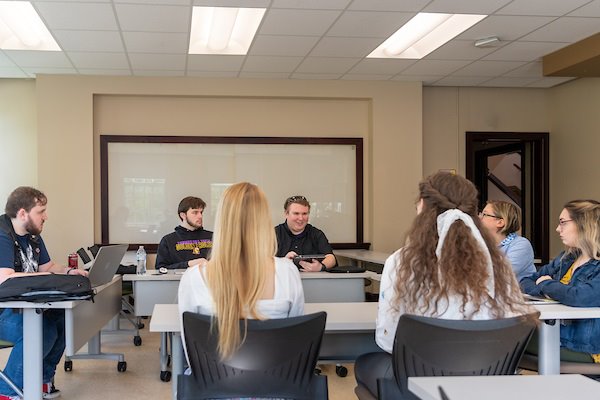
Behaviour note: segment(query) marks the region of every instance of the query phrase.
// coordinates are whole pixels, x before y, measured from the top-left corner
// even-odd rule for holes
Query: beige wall
[[[18,186],[37,186],[38,178],[37,170],[38,158],[35,92],[35,81],[30,79],[0,79],[0,145],[2,149],[0,157],[0,214],[3,214],[5,202],[8,195]]]
[[[296,81],[222,79],[46,76],[37,77],[38,144],[46,151],[40,152],[38,180],[53,202],[52,217],[61,223],[47,224],[44,234],[52,253],[62,255],[82,245],[98,239],[97,213],[99,197],[94,195],[98,154],[97,137],[98,133],[117,134],[192,134],[209,131],[225,135],[324,136],[362,136],[365,140],[365,202],[366,240],[372,241],[374,250],[392,251],[401,244],[401,236],[410,222],[400,210],[411,210],[417,183],[422,175],[421,85],[417,83],[389,82]],[[193,106],[197,101],[211,107],[210,113],[221,115],[217,122],[209,118],[206,127],[195,112],[180,113],[176,119],[163,111],[157,114],[161,103],[172,109]],[[359,126],[346,125],[342,120],[343,105],[350,101],[366,102],[367,116],[359,121]],[[122,112],[116,104],[126,104],[136,113]],[[309,115],[303,115],[294,108],[302,103]],[[255,118],[248,110],[259,110],[263,118]],[[335,110],[336,119],[327,114],[327,110]]]

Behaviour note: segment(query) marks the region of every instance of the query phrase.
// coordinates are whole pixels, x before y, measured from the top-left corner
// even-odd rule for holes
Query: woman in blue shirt
[[[536,272],[533,249],[529,240],[517,234],[521,227],[521,219],[519,210],[514,204],[504,201],[492,201],[488,201],[483,211],[478,214],[482,224],[491,235],[509,261],[516,276],[518,281],[525,277],[529,276]]]
[[[580,307],[600,307],[600,202],[593,200],[575,200],[567,203],[560,214],[558,225],[556,229],[566,248],[561,254],[530,277],[524,278],[520,283],[523,291],[528,294],[536,296],[546,296],[566,305]],[[572,352],[585,353],[588,362],[600,362],[600,319],[568,320],[560,329],[561,347],[568,349]],[[561,349],[561,358],[565,360],[573,358]],[[579,357],[576,361],[582,361]]]

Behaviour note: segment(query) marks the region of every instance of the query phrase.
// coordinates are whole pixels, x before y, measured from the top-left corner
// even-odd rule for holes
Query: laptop
[[[91,261],[91,265],[88,277],[93,287],[104,285],[112,280],[117,270],[124,255],[128,248],[128,244],[122,244],[120,245],[114,245],[104,246],[100,248],[95,259]]]

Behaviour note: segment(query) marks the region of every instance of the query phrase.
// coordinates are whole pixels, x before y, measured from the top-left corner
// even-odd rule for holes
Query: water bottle
[[[144,275],[146,272],[146,252],[143,246],[139,246],[139,247],[136,253],[136,258],[137,264],[136,271],[137,275]]]

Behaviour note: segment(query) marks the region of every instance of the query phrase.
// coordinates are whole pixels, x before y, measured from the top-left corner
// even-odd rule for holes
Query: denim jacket
[[[571,254],[564,256],[562,252],[560,255],[529,277],[523,278],[520,282],[521,288],[525,293],[536,296],[547,296],[556,300],[563,304],[578,307],[600,307],[600,260],[591,259],[576,270],[567,286],[559,282],[577,257]],[[561,346],[575,351],[596,354],[600,353],[600,319],[567,320],[560,330]],[[535,282],[538,278],[547,274],[553,278],[542,282],[537,286]]]

